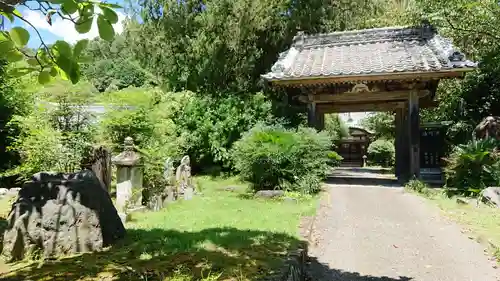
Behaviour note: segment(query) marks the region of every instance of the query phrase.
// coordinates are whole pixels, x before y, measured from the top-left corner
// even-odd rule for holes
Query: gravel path
[[[500,281],[499,270],[493,268],[494,264],[484,252],[484,247],[461,233],[461,228],[440,215],[440,211],[420,197],[406,193],[399,188],[330,185],[329,199],[322,203],[313,229],[313,242],[310,248],[312,279],[316,281],[333,280],[359,281],[363,280],[380,281]]]

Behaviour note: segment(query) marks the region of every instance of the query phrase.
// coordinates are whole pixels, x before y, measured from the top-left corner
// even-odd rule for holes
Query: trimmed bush
[[[243,180],[251,182],[254,191],[270,189],[278,189],[308,193],[318,192],[320,187],[320,181],[327,171],[328,153],[331,146],[331,141],[327,133],[318,133],[312,128],[300,128],[295,130],[287,129],[281,126],[266,126],[258,125],[244,134],[242,138],[235,143],[232,150],[232,159]]]
[[[395,160],[395,150],[394,146],[393,141],[388,140],[384,139],[378,139],[370,144],[367,150],[368,156],[368,160],[371,164],[380,165],[384,167],[389,167],[393,165]]]
[[[500,141],[491,138],[483,140],[474,140],[464,145],[457,146],[446,160],[447,164],[445,168],[446,183],[446,187],[451,188],[456,188],[460,193],[467,194],[477,194],[483,189],[489,186],[497,186],[500,182],[500,154],[498,150],[500,146]]]
[[[340,164],[343,159],[344,158],[337,153],[338,152],[333,151],[329,151],[327,155],[328,159],[328,165],[333,166],[331,167],[336,167],[340,165]]]

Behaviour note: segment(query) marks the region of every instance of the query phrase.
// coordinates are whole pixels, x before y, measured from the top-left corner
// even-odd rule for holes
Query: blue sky
[[[18,9],[23,16],[23,18],[29,21],[39,32],[45,43],[50,44],[57,40],[65,40],[71,43],[74,43],[82,39],[91,39],[98,36],[98,31],[95,21],[93,24],[92,28],[88,34],[80,34],[75,30],[72,22],[64,20],[57,16],[53,16],[52,21],[52,26],[47,23],[43,14],[39,11],[34,11],[22,6],[18,8]],[[34,48],[38,48],[41,42],[34,29],[21,20],[16,18],[12,24],[7,19],[5,26],[7,30],[14,26],[20,26],[26,29],[30,32],[30,40],[27,46]],[[116,33],[121,33],[123,29],[122,22],[125,18],[125,14],[123,9],[116,10],[119,17],[119,22],[114,25]],[[109,2],[124,5],[123,0],[107,1]]]

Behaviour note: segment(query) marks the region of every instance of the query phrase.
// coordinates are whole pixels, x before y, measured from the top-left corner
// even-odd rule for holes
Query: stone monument
[[[135,151],[134,142],[131,137],[126,137],[124,144],[124,151],[118,155],[112,158],[112,162],[117,168],[116,206],[121,219],[125,223],[127,212],[132,211],[142,208],[143,175],[143,167],[141,155]]]
[[[23,184],[16,200],[12,206],[4,229],[2,255],[5,260],[10,262],[24,259],[32,254],[39,252],[45,257],[52,257],[87,252],[100,251],[125,237],[126,231],[108,192],[104,189],[98,177],[90,169],[70,174],[41,172],[33,175],[31,179]]]

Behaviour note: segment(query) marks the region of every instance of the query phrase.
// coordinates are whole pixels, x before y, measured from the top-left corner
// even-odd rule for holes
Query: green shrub
[[[413,179],[412,179],[405,185],[405,189],[419,193],[424,195],[428,195],[430,194],[429,187],[427,184],[419,180]]]
[[[243,180],[251,182],[254,191],[268,189],[282,189],[307,193],[313,193],[319,191],[320,185],[320,180],[326,173],[328,160],[327,155],[332,142],[326,132],[317,133],[313,128],[300,128],[296,130],[285,129],[281,126],[267,126],[257,125],[236,142],[232,150],[232,159]]]
[[[328,159],[328,164],[333,167],[335,167],[339,166],[341,162],[343,159],[344,158],[337,153],[338,152],[333,151],[329,151],[327,155]]]
[[[393,141],[388,140],[384,139],[378,139],[370,144],[367,150],[368,156],[368,161],[373,164],[380,165],[384,167],[389,167],[393,165],[395,160],[395,150],[394,146]]]
[[[481,190],[489,186],[500,184],[500,154],[498,150],[500,146],[500,142],[491,138],[483,140],[474,140],[464,145],[457,146],[446,160],[447,164],[445,168],[446,186],[450,188],[455,188],[464,193],[468,193],[477,194]]]

